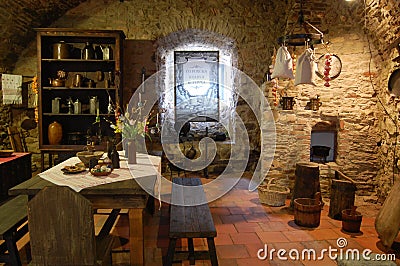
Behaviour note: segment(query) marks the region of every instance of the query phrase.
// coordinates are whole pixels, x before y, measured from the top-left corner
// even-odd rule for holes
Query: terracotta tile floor
[[[359,209],[363,214],[363,220],[360,233],[347,233],[341,230],[341,221],[337,221],[328,217],[329,206],[325,205],[321,213],[320,227],[314,228],[308,228],[299,226],[294,223],[293,212],[288,208],[290,200],[286,201],[286,206],[280,207],[269,207],[259,203],[257,191],[251,192],[247,191],[248,179],[242,178],[240,182],[227,194],[221,198],[209,204],[218,235],[215,241],[219,265],[311,265],[336,265],[336,261],[330,259],[328,255],[324,256],[321,260],[297,260],[289,259],[285,261],[279,260],[275,251],[273,259],[259,260],[256,253],[266,244],[269,251],[283,249],[288,252],[293,249],[300,252],[305,249],[314,249],[318,256],[322,249],[337,248],[337,240],[341,237],[347,241],[347,246],[342,249],[352,248],[362,251],[367,248],[378,253],[386,252],[381,246],[374,227],[374,218],[377,211],[369,211],[365,214]],[[166,254],[169,241],[168,234],[169,213],[167,204],[163,204],[162,208],[153,215],[145,214],[145,243],[146,265],[162,265],[163,258]],[[113,258],[113,265],[128,265],[129,258],[126,245],[122,244],[114,249]],[[123,241],[128,235],[127,224],[127,217],[123,214],[116,223],[113,233],[121,236]],[[206,242],[201,239],[195,239],[195,249],[207,249]],[[184,249],[187,245],[186,240],[177,243],[179,248]],[[196,261],[196,265],[210,265],[209,261]],[[188,261],[173,265],[189,265]],[[378,209],[365,206],[365,210]],[[99,227],[102,222],[100,218],[98,222]],[[289,257],[287,252],[285,257]],[[400,264],[398,259],[396,264]]]
[[[219,265],[235,266],[248,265],[328,265],[336,265],[336,261],[332,260],[325,254],[321,260],[296,260],[290,259],[283,261],[278,259],[275,251],[273,259],[259,260],[256,253],[267,244],[268,251],[283,249],[287,252],[293,250],[301,251],[305,249],[314,249],[319,256],[322,249],[337,248],[337,240],[341,237],[346,239],[347,245],[343,250],[350,248],[359,250],[370,249],[374,252],[381,253],[395,253],[398,258],[400,248],[388,251],[383,248],[377,236],[374,226],[374,222],[379,206],[369,204],[364,206],[358,201],[359,210],[363,215],[363,219],[360,233],[347,233],[341,230],[341,221],[337,221],[328,217],[329,206],[325,205],[321,213],[320,227],[314,228],[308,228],[299,226],[294,223],[293,212],[288,208],[290,201],[286,200],[286,206],[280,207],[271,207],[260,204],[257,191],[251,192],[247,191],[248,179],[242,178],[238,184],[227,194],[221,198],[209,204],[218,235],[215,241]],[[168,247],[169,213],[167,204],[163,204],[162,208],[151,215],[146,212],[145,217],[145,249],[146,265],[162,265]],[[113,265],[129,265],[129,256],[127,244],[129,235],[127,213],[124,209],[115,224],[112,233],[119,236],[120,241],[113,250]],[[25,237],[17,244],[21,249],[22,260],[26,262],[29,237]],[[107,217],[103,215],[95,215],[97,233]],[[195,249],[207,249],[206,242],[202,239],[195,239]],[[178,248],[184,249],[188,246],[186,240],[177,242]],[[209,261],[196,261],[196,265],[210,265]],[[189,265],[188,261],[173,264],[176,265]],[[395,244],[400,247],[400,237],[398,237]],[[400,266],[400,259],[395,262]],[[204,183],[209,181],[203,178]]]

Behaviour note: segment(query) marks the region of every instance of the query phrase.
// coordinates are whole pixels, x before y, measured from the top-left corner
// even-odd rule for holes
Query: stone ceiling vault
[[[33,40],[35,36],[34,28],[41,27],[47,27],[54,21],[63,15],[67,11],[77,6],[86,0],[4,0],[0,0],[0,33],[1,37],[0,42],[0,72],[6,72],[15,63],[22,51],[26,48],[27,44]]]
[[[97,5],[108,5],[114,2],[124,2],[123,0],[7,0],[0,0],[0,20],[1,30],[0,47],[0,73],[8,72],[12,72],[18,59],[22,52],[35,39],[35,33],[34,28],[50,26],[67,12],[85,2],[90,3],[93,1]],[[363,17],[364,11],[361,0],[354,1],[354,4],[348,5],[343,4],[344,0],[339,1],[335,0],[307,0],[305,6],[311,8],[304,15],[313,15],[313,23],[319,20],[325,21],[325,25],[320,29],[325,30],[329,28],[329,25],[339,23],[350,25],[355,21],[359,25],[363,25],[364,21]],[[394,42],[392,38],[386,34],[387,31],[379,27],[379,22],[389,16],[395,17],[400,5],[398,0],[366,0],[367,7],[366,10],[370,17],[370,23],[369,28],[374,30],[367,30],[375,39],[375,47],[384,50],[378,53],[383,53],[387,52],[383,47],[387,47],[388,43]],[[280,0],[269,1],[261,0],[220,0],[218,1],[208,1],[209,7],[231,5],[235,3],[242,8],[248,6],[247,10],[248,14],[243,13],[243,16],[252,15],[252,8],[260,8],[265,11],[270,9],[283,11],[281,5],[291,6],[295,3],[299,4],[300,0],[288,0],[284,1]],[[191,5],[203,7],[204,5],[202,0],[187,1],[187,5]],[[399,34],[399,28],[396,24],[398,20],[393,20],[391,32]],[[277,19],[276,16],[270,18],[272,23]],[[297,12],[292,12],[294,17],[288,19],[295,19]],[[138,0],[135,2],[139,3],[142,1]],[[215,7],[210,9],[215,11]],[[170,2],[164,0],[162,2]],[[125,2],[132,2],[131,0]]]

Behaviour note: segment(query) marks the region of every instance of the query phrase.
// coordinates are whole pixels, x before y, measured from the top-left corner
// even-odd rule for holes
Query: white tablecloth
[[[72,166],[81,161],[78,157],[72,157],[57,165],[39,174],[40,177],[48,181],[61,186],[67,186],[78,192],[85,188],[96,186],[109,183],[121,181],[134,178],[140,178],[149,176],[153,177],[157,176],[157,180],[153,191],[158,194],[160,177],[160,157],[137,153],[137,164],[128,164],[126,158],[120,155],[120,169],[114,169],[110,175],[106,176],[93,176],[87,169],[85,172],[74,174],[65,174],[60,170],[66,166]]]

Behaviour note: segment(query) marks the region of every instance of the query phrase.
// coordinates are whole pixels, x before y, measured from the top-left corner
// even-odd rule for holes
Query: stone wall
[[[394,183],[399,180],[399,142],[399,130],[398,126],[400,105],[398,97],[393,97],[388,90],[388,79],[391,72],[400,66],[399,61],[395,62],[391,60],[400,55],[395,48],[390,49],[389,46],[400,38],[400,18],[398,15],[400,8],[400,1],[394,1],[386,0],[384,1],[368,1],[368,6],[367,10],[368,14],[366,22],[367,26],[367,32],[370,37],[371,46],[375,51],[375,55],[373,59],[376,63],[376,68],[373,73],[374,89],[376,93],[377,105],[377,133],[377,138],[375,142],[379,147],[377,149],[378,160],[377,183],[377,195],[380,201],[384,200]]]
[[[376,185],[377,193],[380,198],[384,198],[392,184],[393,168],[397,179],[397,168],[392,166],[398,156],[394,156],[395,147],[390,143],[396,143],[397,133],[383,108],[397,121],[398,111],[398,102],[387,93],[387,76],[397,65],[390,60],[396,56],[393,48],[390,52],[387,48],[399,35],[399,17],[400,3],[396,0],[366,0],[367,7],[365,10],[362,1],[349,2],[333,0],[309,0],[304,5],[304,12],[306,19],[326,32],[327,40],[331,41],[331,51],[339,55],[343,63],[343,69],[341,74],[328,89],[319,84],[316,88],[300,87],[289,91],[297,98],[295,110],[282,112],[278,108],[275,112],[279,137],[275,173],[292,175],[296,160],[307,160],[309,151],[309,134],[312,126],[319,121],[334,117],[344,122],[344,129],[338,132],[338,165],[342,166],[345,173],[358,180],[366,180]],[[238,67],[260,85],[270,64],[277,37],[292,27],[297,18],[299,7],[299,1],[290,0],[260,1],[240,1],[234,0],[194,1],[174,0],[160,1],[155,0],[143,1],[99,1],[89,0],[71,9],[49,27],[69,27],[87,29],[118,29],[124,31],[128,39],[149,40],[156,40],[171,33],[192,28],[214,32],[226,36],[235,41],[238,53]],[[21,54],[13,71],[14,74],[36,75],[36,59],[35,42],[33,41]],[[324,106],[316,113],[303,109],[308,98],[319,93]],[[258,127],[250,118],[245,125],[249,128]],[[298,134],[295,141],[287,134],[287,130]],[[257,136],[252,144],[256,150],[260,140]],[[242,110],[243,118],[251,111]],[[283,147],[291,146],[289,155]],[[384,145],[376,147],[377,140]],[[268,83],[263,87],[268,92]],[[372,193],[373,188],[364,190]],[[298,48],[295,53],[302,52]]]
[[[399,9],[399,4],[389,0],[384,3],[376,1],[367,1],[366,14],[363,14],[363,5],[351,4],[345,8],[341,0],[327,5],[323,25],[329,26],[330,51],[336,54],[341,58],[343,65],[342,72],[339,77],[331,82],[331,87],[326,88],[321,81],[314,87],[310,85],[290,86],[286,89],[287,95],[296,97],[297,101],[293,111],[284,111],[279,108],[272,107],[276,125],[277,139],[276,154],[269,176],[279,178],[283,184],[293,187],[295,163],[299,161],[309,161],[310,155],[310,134],[313,125],[320,121],[330,121],[335,120],[342,124],[337,130],[337,158],[335,163],[330,163],[320,167],[322,178],[321,186],[324,193],[329,190],[329,179],[333,176],[332,167],[338,167],[347,175],[357,181],[366,182],[371,185],[358,186],[358,194],[377,196],[377,200],[381,201],[385,198],[393,183],[392,178],[397,178],[398,171],[397,166],[393,167],[393,163],[397,161],[396,157],[396,138],[398,130],[393,122],[398,120],[397,100],[390,97],[387,88],[387,76],[394,67],[392,60],[394,52],[386,50],[389,44],[399,37],[398,30],[399,20],[392,18],[393,9]],[[319,95],[323,104],[319,111],[305,110],[306,102],[315,95]],[[274,99],[271,93],[272,84],[266,82],[263,87],[272,106]],[[332,16],[338,9],[342,14],[338,16]],[[288,84],[281,81],[279,86],[284,87]],[[383,8],[385,3],[391,8]],[[386,38],[376,38],[380,34]],[[298,55],[298,50],[292,53]],[[379,148],[377,142],[382,144]]]
[[[1,107],[0,105],[0,133],[1,149],[8,149],[10,148],[10,144],[7,133],[7,127],[11,124],[10,109],[10,108],[11,107],[2,105]],[[2,97],[2,93],[0,93],[1,98]]]
[[[274,10],[286,10],[286,3],[279,1],[267,5],[260,1],[253,1],[249,6],[247,2],[231,1],[213,1],[207,5],[201,1],[195,1],[190,4],[184,1],[153,1],[143,2],[134,1],[97,3],[97,1],[88,1],[69,11],[50,27],[69,27],[87,29],[119,29],[124,31],[128,39],[156,40],[178,31],[193,28],[217,33],[235,41],[235,45],[237,49],[237,64],[239,68],[260,84],[265,72],[268,68],[269,62],[275,43],[276,36],[281,30],[285,23],[285,12],[278,13]],[[35,43],[32,43],[24,52],[17,64],[14,73],[35,74],[36,68]],[[251,119],[246,120],[246,126],[254,132],[250,133],[255,135],[252,145],[255,151],[252,156],[252,161],[257,161],[259,152],[259,136],[258,125]],[[252,113],[248,111],[242,111],[243,117],[249,117]],[[274,16],[273,22],[264,18]]]

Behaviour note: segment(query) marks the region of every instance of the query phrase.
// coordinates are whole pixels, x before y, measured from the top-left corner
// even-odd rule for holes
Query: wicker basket
[[[271,183],[276,179],[272,178],[271,178],[268,183],[267,185],[260,185],[258,188],[258,192],[260,201],[262,204],[266,204],[272,206],[281,206],[285,205],[285,201],[287,197],[287,196],[290,192],[289,188],[280,185],[274,184]]]

